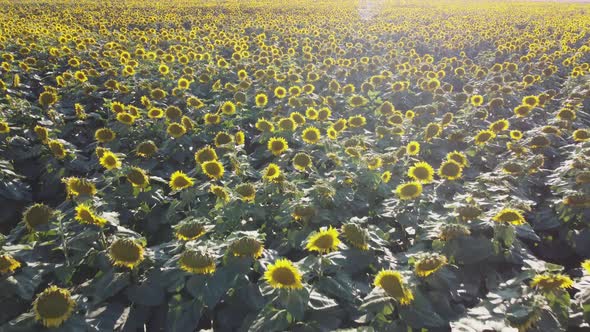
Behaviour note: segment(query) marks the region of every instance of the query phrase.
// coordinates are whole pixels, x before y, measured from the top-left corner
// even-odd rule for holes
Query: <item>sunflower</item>
[[[304,171],[308,169],[312,166],[312,161],[311,157],[307,154],[303,152],[300,152],[295,155],[292,161],[293,163],[293,167],[298,170],[300,171]]]
[[[331,110],[327,107],[323,107],[318,111],[317,118],[320,121],[324,121],[328,120],[331,116],[332,114]]]
[[[587,129],[578,129],[573,132],[573,137],[574,141],[579,142],[585,142],[590,141],[590,131]]]
[[[320,130],[315,127],[312,126],[305,129],[302,134],[302,138],[306,143],[311,144],[316,144],[321,138]]]
[[[421,277],[426,277],[436,272],[442,267],[447,264],[447,258],[442,255],[434,253],[421,257],[415,262],[414,267],[415,274]]]
[[[39,99],[38,100],[40,105],[44,107],[48,107],[56,103],[58,98],[57,94],[55,92],[51,91],[44,91],[39,95]]]
[[[215,185],[211,185],[209,191],[210,192],[214,194],[215,196],[221,200],[226,203],[230,201],[231,198],[229,193],[226,189],[226,188],[221,186]]]
[[[461,164],[454,160],[447,160],[442,163],[438,171],[438,175],[442,178],[449,180],[454,180],[458,179],[462,176],[462,172],[463,168]]]
[[[138,265],[143,261],[144,257],[144,248],[134,240],[129,238],[119,238],[113,241],[108,249],[108,254],[114,266],[125,267],[132,269]]]
[[[34,127],[34,131],[37,135],[40,141],[45,143],[47,141],[49,133],[47,128],[38,125]]]
[[[272,137],[268,142],[267,146],[268,150],[272,152],[273,155],[278,156],[285,152],[288,148],[288,144],[287,142],[284,138],[280,137]]]
[[[584,260],[586,261],[582,262],[581,267],[585,270],[587,274],[590,274],[590,259],[588,260]]]
[[[138,144],[135,150],[136,155],[143,158],[148,158],[155,154],[158,150],[158,148],[153,141],[149,140],[145,141]]]
[[[306,249],[310,251],[316,251],[320,253],[328,253],[331,251],[336,250],[340,242],[338,238],[338,231],[330,226],[329,228],[321,230],[311,235],[306,244]]]
[[[148,118],[152,119],[156,119],[161,118],[164,116],[164,112],[162,109],[153,107],[149,110],[147,114]]]
[[[420,196],[422,192],[422,186],[420,182],[409,182],[398,185],[396,189],[396,192],[400,199],[405,200],[414,199]]]
[[[294,266],[292,262],[286,259],[277,259],[274,264],[270,264],[264,274],[264,279],[268,282],[270,286],[274,288],[294,290],[303,288],[301,280],[301,274],[298,269]]]
[[[301,126],[305,125],[306,121],[305,117],[300,113],[298,112],[294,112],[290,114],[290,118],[297,123],[297,125]]]
[[[225,171],[223,165],[223,164],[216,160],[210,160],[212,161],[207,161],[202,163],[201,166],[202,170],[209,178],[218,180],[222,178],[223,176]]]
[[[539,99],[538,97],[533,95],[531,95],[523,97],[522,101],[522,105],[526,105],[532,108],[533,108],[539,105]]]
[[[424,184],[431,183],[433,180],[434,171],[432,167],[428,163],[424,162],[419,162],[414,164],[408,171],[408,176],[417,181]]]
[[[439,136],[440,135],[442,131],[442,127],[440,124],[432,122],[427,125],[424,132],[424,138],[427,142],[434,138]]]
[[[42,203],[36,203],[27,208],[24,212],[22,220],[25,224],[29,230],[34,230],[40,226],[49,224],[50,219],[53,215],[53,210],[48,206]]]
[[[130,114],[125,112],[120,112],[122,113],[118,113],[116,117],[117,121],[118,121],[126,125],[133,125],[136,119],[133,115]]]
[[[245,135],[243,131],[238,131],[235,135],[235,140],[237,145],[244,145],[245,143]]]
[[[346,129],[347,125],[347,120],[345,119],[338,119],[337,121],[333,123],[331,127],[337,131],[340,132]]]
[[[360,115],[356,115],[348,118],[347,123],[350,127],[355,127],[355,128],[364,126],[366,123],[366,119],[364,116]]]
[[[342,234],[347,243],[356,248],[360,250],[368,250],[369,235],[367,230],[355,224],[344,224],[341,229]]]
[[[489,130],[482,130],[478,132],[474,138],[474,141],[476,145],[480,146],[485,145],[485,144],[496,136],[495,133]]]
[[[452,160],[460,164],[462,168],[468,165],[468,161],[466,156],[462,153],[457,151],[452,151],[447,154],[446,157],[447,160]]]
[[[306,117],[311,120],[317,120],[318,118],[318,112],[315,108],[311,107],[310,107],[306,109],[305,115]]]
[[[215,149],[209,146],[205,146],[196,152],[194,156],[195,160],[198,164],[202,164],[209,161],[213,161],[218,159],[217,153],[216,153]]]
[[[374,285],[382,289],[391,297],[395,299],[402,305],[407,305],[411,303],[414,299],[413,294],[410,289],[407,288],[401,274],[399,272],[391,270],[381,270],[376,276],[374,281]]]
[[[449,241],[455,238],[466,236],[470,235],[471,233],[468,227],[464,225],[460,224],[446,224],[441,227],[439,235],[439,239],[443,241]]]
[[[544,292],[552,292],[561,289],[568,289],[573,287],[573,283],[572,279],[568,276],[563,274],[538,274],[532,279],[530,286],[539,289]]]
[[[509,123],[508,121],[504,119],[500,119],[490,124],[489,129],[490,130],[496,134],[506,130],[509,128]]]
[[[521,225],[527,222],[526,221],[521,212],[518,210],[510,208],[504,208],[496,214],[491,219],[499,223],[509,223],[515,225]]]
[[[127,174],[127,178],[130,183],[131,183],[133,187],[144,188],[148,186],[149,186],[149,178],[145,171],[145,170],[142,169],[138,167],[132,167]]]
[[[75,219],[81,223],[86,224],[90,224],[100,226],[106,225],[106,220],[95,215],[89,205],[83,204],[79,204],[75,209],[76,212]]]
[[[156,100],[160,100],[165,98],[167,95],[166,91],[165,91],[161,89],[157,88],[150,91],[150,97]]]
[[[47,288],[37,296],[33,303],[33,310],[35,314],[35,319],[43,324],[43,326],[50,328],[58,327],[68,320],[72,314],[76,305],[75,301],[72,298],[70,292],[66,289],[59,288],[54,285]]]
[[[188,100],[186,101],[188,105],[196,109],[199,109],[205,106],[204,102],[200,99],[196,97],[192,96],[186,99]]]
[[[388,183],[391,179],[392,175],[391,171],[386,171],[382,173],[381,178],[384,183]]]
[[[0,257],[0,275],[4,274],[8,274],[13,272],[18,269],[21,265],[21,263],[15,259],[14,258],[14,257],[9,254],[1,254]]]
[[[7,122],[5,121],[0,121],[0,134],[6,134],[10,132],[10,128]]]
[[[75,177],[62,178],[62,182],[66,184],[66,192],[69,197],[76,196],[94,196],[97,191],[94,183],[86,179],[79,178]]]
[[[170,188],[174,191],[185,189],[190,187],[194,185],[194,183],[193,179],[189,177],[184,173],[181,171],[177,171],[173,173],[172,174],[169,183]]]
[[[122,164],[117,155],[110,151],[105,151],[99,161],[102,166],[108,170],[111,170],[120,168]]]
[[[47,144],[49,148],[54,156],[56,158],[60,160],[65,158],[67,155],[67,151],[64,146],[63,143],[57,140],[48,140]]]
[[[484,100],[483,96],[479,95],[472,95],[470,99],[471,104],[476,107],[480,106],[483,104]]]
[[[383,164],[383,160],[379,157],[375,156],[368,158],[367,162],[367,166],[369,170],[375,170],[381,168]]]
[[[229,249],[233,256],[240,257],[248,257],[256,259],[262,255],[264,248],[261,242],[254,238],[248,237],[243,237],[234,241],[230,244]]]
[[[523,137],[523,133],[519,130],[512,130],[511,129],[510,134],[511,139],[515,140],[515,141],[519,140]]]
[[[181,255],[178,261],[178,263],[181,269],[187,272],[195,274],[213,274],[216,268],[216,264],[214,258],[210,255],[208,253],[190,249],[186,249]]]
[[[230,143],[233,142],[233,137],[229,134],[225,132],[221,131],[217,133],[214,139],[214,142],[217,147],[225,145]]]
[[[182,117],[183,113],[182,112],[178,107],[174,106],[170,106],[166,108],[165,112],[165,116],[166,116],[168,120],[173,121],[173,120],[177,120]]]
[[[261,118],[262,119],[258,119],[255,126],[257,130],[261,131],[262,132],[273,132],[274,130],[274,125],[269,121],[265,119]]]
[[[283,118],[279,120],[278,125],[280,130],[285,131],[292,131],[296,130],[298,126],[296,122],[293,119],[289,118]]]
[[[181,137],[185,134],[186,134],[186,128],[181,124],[174,122],[168,125],[167,131],[168,135],[169,135],[177,139]]]
[[[243,201],[248,202],[253,202],[255,198],[256,194],[256,188],[250,183],[242,183],[235,188],[235,190]]]
[[[268,98],[266,94],[262,93],[260,93],[255,96],[255,102],[258,107],[262,107],[266,106],[268,102]]]
[[[406,147],[406,154],[412,156],[418,155],[420,151],[420,145],[418,142],[415,141],[409,142]]]
[[[231,115],[235,114],[236,110],[236,106],[233,102],[229,101],[227,101],[223,103],[220,108],[221,112],[226,115]]]
[[[287,90],[283,87],[280,86],[274,89],[274,93],[275,97],[279,98],[280,99],[285,98],[287,95]]]
[[[518,117],[524,117],[530,113],[532,109],[529,105],[518,105],[514,110],[515,115]]]
[[[360,95],[352,95],[352,96],[348,98],[348,105],[354,108],[360,107],[366,105],[368,102],[368,100],[364,97]]]
[[[263,179],[270,181],[275,181],[279,179],[281,175],[281,171],[279,166],[277,164],[271,163],[264,169],[263,174]]]
[[[182,77],[178,80],[177,84],[177,88],[181,90],[185,90],[189,89],[191,83],[192,82],[187,79],[183,77]]]
[[[175,228],[175,235],[177,239],[184,241],[191,241],[195,240],[200,237],[206,233],[206,229],[204,225],[197,220],[191,219],[192,220],[185,221],[179,224]]]

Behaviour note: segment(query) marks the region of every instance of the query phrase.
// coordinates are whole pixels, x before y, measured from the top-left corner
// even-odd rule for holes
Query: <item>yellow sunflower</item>
[[[204,225],[196,220],[190,220],[181,223],[175,226],[175,235],[177,239],[184,241],[192,241],[200,237],[206,233],[206,229]]]
[[[14,257],[9,254],[1,254],[0,257],[0,275],[4,274],[8,274],[13,272],[18,269],[21,265],[21,263],[15,259],[14,258]]]
[[[243,201],[248,202],[253,202],[255,198],[256,194],[256,189],[253,184],[249,183],[243,183],[238,185],[235,189],[235,190]]]
[[[268,149],[273,155],[278,156],[285,152],[288,148],[288,144],[286,140],[284,138],[280,137],[272,137],[268,142],[267,147]]]
[[[209,161],[213,161],[218,159],[217,153],[216,153],[215,149],[209,146],[205,146],[196,152],[194,156],[195,160],[198,164],[202,164]]]
[[[563,274],[541,274],[535,276],[531,282],[531,287],[537,288],[544,292],[552,292],[561,289],[568,289],[573,287],[573,283],[572,279],[568,276]]]
[[[472,97],[471,95],[470,101],[472,105],[477,107],[482,105],[484,101],[484,100],[483,96],[479,95],[473,95]]]
[[[76,305],[75,301],[72,298],[70,293],[67,289],[59,288],[54,285],[47,288],[41,293],[38,295],[33,303],[33,310],[35,314],[35,319],[40,322],[44,326],[50,328],[58,327],[68,320],[72,314]]]
[[[306,245],[306,249],[310,251],[316,251],[320,253],[328,253],[336,249],[340,243],[338,231],[330,226],[327,229],[323,229],[318,232],[314,233],[308,240]]]
[[[266,94],[262,93],[260,93],[255,96],[255,102],[258,107],[262,107],[266,106],[268,102],[268,98]]]
[[[493,216],[491,219],[499,223],[509,223],[515,225],[521,225],[527,222],[526,221],[520,210],[509,208],[504,208]]]
[[[132,269],[141,263],[144,259],[144,249],[142,246],[132,239],[126,238],[119,238],[113,241],[108,249],[108,254],[114,266],[125,267]]]
[[[294,169],[301,171],[304,171],[308,169],[312,166],[312,161],[311,157],[307,154],[303,152],[300,152],[295,155],[292,161]]]
[[[196,250],[186,249],[181,255],[178,261],[178,263],[181,269],[187,272],[195,274],[213,274],[216,268],[216,264],[213,257],[207,253],[201,252]]]
[[[342,234],[347,243],[356,248],[360,250],[367,250],[368,248],[369,236],[367,230],[357,225],[353,224],[344,224],[341,229]]]
[[[0,121],[0,134],[6,134],[10,132],[10,128],[7,122],[5,121]]]
[[[586,261],[582,262],[581,267],[585,270],[587,274],[590,274],[590,259],[588,260],[584,260]]]
[[[167,131],[168,135],[169,135],[177,139],[181,137],[186,134],[187,130],[186,129],[183,125],[179,123],[173,122],[168,125]]]
[[[292,262],[286,259],[277,259],[275,263],[268,266],[266,271],[264,277],[271,287],[275,288],[284,289],[294,290],[303,288],[301,280],[301,274],[298,269],[294,266]]]
[[[264,248],[262,243],[255,239],[250,237],[244,237],[234,241],[230,244],[229,249],[233,256],[240,257],[249,257],[254,259],[258,258],[262,255]]]
[[[374,281],[374,285],[382,289],[391,297],[395,299],[402,305],[407,305],[411,303],[414,299],[413,294],[410,289],[406,286],[401,274],[399,272],[391,270],[381,270],[376,276]]]
[[[414,199],[420,196],[422,192],[423,188],[420,182],[409,182],[398,185],[396,189],[396,192],[400,199],[405,200]]]
[[[495,138],[496,134],[493,132],[489,130],[482,130],[478,132],[474,138],[474,141],[476,145],[480,146],[484,145],[489,141],[494,138]]]
[[[174,191],[185,189],[190,187],[194,185],[194,183],[193,179],[187,176],[184,172],[180,171],[175,171],[171,176],[169,183],[170,188]]]
[[[227,101],[221,105],[220,109],[223,114],[228,115],[233,115],[236,111],[236,106],[233,102],[229,101]]]
[[[105,225],[107,221],[103,218],[96,216],[89,205],[85,204],[79,204],[75,209],[76,214],[74,219],[84,224],[90,224],[94,225],[101,226]]]
[[[415,141],[409,142],[406,147],[406,154],[412,156],[418,155],[420,151],[420,145],[418,142]]]
[[[442,178],[449,180],[456,180],[460,178],[461,178],[462,174],[463,166],[462,168],[461,164],[454,160],[447,160],[442,163],[438,171],[438,175]]]
[[[434,253],[435,254],[429,254],[419,258],[414,265],[414,270],[417,275],[421,277],[426,277],[434,273],[447,264],[447,258],[442,255]]]
[[[142,188],[149,186],[149,178],[145,171],[145,170],[142,169],[138,167],[132,167],[127,174],[127,178],[130,183],[131,183],[133,187]]]
[[[311,144],[316,144],[321,138],[320,130],[315,127],[312,126],[305,129],[302,134],[302,138],[306,143]]]
[[[414,164],[408,171],[408,176],[417,181],[421,183],[426,184],[433,182],[434,169],[426,162],[419,162]]]
[[[212,161],[207,161],[202,163],[201,166],[202,170],[209,178],[214,179],[221,179],[223,176],[225,171],[222,163],[216,160],[210,160]]]
[[[263,174],[263,179],[270,181],[275,181],[279,179],[281,175],[281,171],[279,166],[277,164],[271,163],[264,169]]]

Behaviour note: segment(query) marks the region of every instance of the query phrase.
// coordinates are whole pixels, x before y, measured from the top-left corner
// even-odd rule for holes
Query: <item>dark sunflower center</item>
[[[334,240],[332,236],[327,234],[319,237],[313,242],[314,243],[312,244],[321,249],[329,249],[333,246]]]
[[[416,167],[413,173],[415,177],[421,180],[429,179],[430,173],[426,167]]]
[[[279,284],[286,285],[292,285],[296,283],[296,279],[294,274],[293,273],[289,268],[283,267],[279,267],[274,270],[272,274],[273,279],[277,281]]]
[[[400,298],[404,296],[404,290],[400,282],[397,277],[393,276],[384,276],[381,280],[381,287],[391,296],[395,298]]]
[[[418,189],[416,185],[412,184],[410,184],[403,186],[401,189],[401,194],[404,196],[413,196],[417,194],[418,193]]]
[[[37,309],[39,314],[42,318],[49,319],[58,318],[62,317],[67,314],[70,304],[68,300],[65,295],[58,292],[53,292],[42,295],[38,300],[37,303]]]
[[[128,262],[136,262],[140,257],[140,251],[136,244],[130,241],[126,240],[119,240],[111,246],[110,252],[113,257],[114,258],[119,261]]]
[[[442,174],[446,175],[444,176],[449,176],[453,177],[458,175],[461,169],[457,163],[448,163],[442,166]]]

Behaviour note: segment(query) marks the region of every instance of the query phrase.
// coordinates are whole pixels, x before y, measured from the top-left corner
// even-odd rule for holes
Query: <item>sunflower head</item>
[[[26,226],[30,230],[34,230],[39,227],[44,225],[48,225],[53,215],[53,211],[50,207],[46,205],[41,203],[37,203],[27,208],[23,214],[23,218],[22,219]]]
[[[58,160],[64,159],[67,155],[67,151],[63,144],[63,143],[58,140],[51,139],[46,142],[48,146],[55,158],[60,159]]]
[[[138,144],[135,150],[137,156],[144,158],[148,158],[154,155],[158,150],[158,148],[154,142],[150,140],[146,141],[145,141]]]
[[[493,216],[491,219],[499,223],[507,223],[515,225],[521,225],[527,222],[526,221],[520,210],[509,208],[504,208]]]
[[[414,299],[413,294],[410,289],[406,286],[401,274],[399,272],[391,270],[381,270],[376,276],[374,281],[374,285],[382,289],[391,297],[395,299],[402,305],[407,305],[411,303]]]
[[[367,250],[368,248],[369,236],[367,230],[355,224],[344,224],[341,229],[342,234],[347,243],[356,248],[360,250]]]
[[[217,133],[214,139],[214,142],[217,147],[225,145],[230,143],[233,142],[233,137],[229,134],[225,132],[221,131]]]
[[[264,169],[263,174],[263,179],[267,180],[268,181],[276,181],[280,178],[282,173],[281,172],[280,168],[277,164],[271,163]]]
[[[590,141],[590,130],[586,129],[578,129],[573,132],[573,137],[574,141],[579,142],[585,142]]]
[[[485,144],[496,136],[495,133],[490,130],[482,130],[478,132],[474,138],[474,141],[476,145],[480,146],[485,145]]]
[[[269,265],[264,275],[265,280],[268,282],[271,287],[275,288],[286,289],[291,290],[302,289],[303,287],[301,280],[301,274],[298,269],[294,266],[292,262],[286,259],[279,259],[273,264]]]
[[[268,142],[267,147],[268,149],[273,155],[278,156],[285,152],[288,148],[288,144],[286,140],[284,138],[280,137],[272,137]]]
[[[523,137],[523,133],[519,130],[512,130],[511,129],[510,134],[511,139],[516,140],[514,141],[519,140]]]
[[[223,177],[225,170],[222,163],[216,160],[210,160],[212,161],[207,161],[202,163],[201,166],[202,170],[209,178],[214,179],[220,179]]]
[[[106,220],[96,215],[90,206],[85,204],[79,204],[75,209],[76,214],[74,219],[85,224],[90,224],[100,226],[106,225]]]
[[[439,239],[443,241],[448,241],[457,238],[470,235],[471,234],[469,229],[467,226],[460,224],[446,224],[441,227],[439,235]]]
[[[12,273],[13,272],[21,266],[21,263],[15,259],[14,258],[14,257],[9,254],[1,254],[0,257],[0,275]]]
[[[364,116],[360,115],[354,115],[356,116],[351,116],[346,123],[351,127],[356,128],[364,126],[366,123],[366,119]]]
[[[45,326],[45,327],[52,328],[60,326],[64,322],[71,316],[76,305],[75,301],[72,298],[70,292],[66,289],[59,288],[56,286],[50,286],[37,296],[37,297],[33,303],[33,310],[35,314],[35,319]]]
[[[414,141],[411,142],[407,144],[405,153],[408,155],[413,156],[418,155],[418,154],[420,151],[420,145],[418,142]]]
[[[433,139],[434,138],[439,136],[442,131],[442,128],[440,124],[432,122],[427,125],[424,132],[424,138],[427,142]]]
[[[315,144],[319,141],[321,137],[320,130],[315,127],[312,126],[307,128],[303,131],[302,136],[303,141],[307,143],[308,144]]]
[[[145,170],[142,169],[138,167],[132,167],[127,174],[127,178],[130,183],[135,187],[140,188],[144,188],[148,186],[149,186],[149,178],[145,171]]]
[[[181,137],[186,134],[187,130],[186,129],[183,125],[179,123],[174,122],[170,124],[169,123],[167,130],[168,135],[172,136],[172,137],[177,139]]]
[[[184,172],[180,171],[175,171],[171,176],[169,183],[170,188],[174,191],[185,189],[190,187],[194,185],[194,182],[192,178],[188,177]]]
[[[262,119],[258,119],[255,126],[257,130],[261,131],[262,132],[273,132],[274,130],[274,125],[269,121],[265,119],[261,118]]]
[[[144,249],[142,246],[132,239],[126,238],[119,238],[113,241],[108,249],[108,254],[114,266],[125,267],[132,269],[138,265],[143,261],[144,257]]]
[[[95,131],[95,138],[98,142],[102,143],[106,143],[110,142],[114,140],[116,136],[115,132],[108,128],[101,128]]]
[[[268,98],[266,94],[262,93],[260,93],[255,96],[255,102],[258,107],[262,107],[266,106],[268,102]]]
[[[449,180],[454,180],[458,179],[462,176],[462,172],[463,168],[460,163],[454,160],[448,160],[444,162],[443,162],[440,167],[438,173],[440,177]]]
[[[320,253],[328,253],[334,250],[336,250],[340,242],[338,231],[330,226],[329,228],[321,230],[311,235],[308,240],[306,245],[306,249],[310,251],[316,251]]]
[[[573,287],[573,283],[572,279],[568,276],[563,274],[541,274],[535,276],[531,282],[530,286],[541,290],[543,292],[552,292],[556,291],[560,289],[567,289]]]
[[[483,96],[479,95],[473,95],[472,97],[471,95],[470,101],[472,105],[478,107],[476,106],[480,106],[483,104],[484,100]]]
[[[179,267],[183,270],[190,273],[197,274],[213,274],[216,268],[216,263],[214,258],[209,254],[205,252],[190,249],[186,249],[181,255],[178,261]]]
[[[508,120],[502,119],[500,119],[490,124],[489,129],[490,130],[496,134],[506,130],[509,128],[509,124]]]
[[[87,179],[79,178],[75,177],[63,178],[61,182],[65,183],[68,196],[72,197],[77,196],[94,196],[97,191],[94,183]]]
[[[99,161],[102,166],[108,170],[111,170],[120,168],[122,164],[120,160],[117,155],[110,151],[105,151],[99,160]]]
[[[586,261],[582,262],[581,267],[585,270],[587,274],[590,274],[590,259],[588,260],[584,260]]]
[[[292,118],[281,118],[278,123],[279,129],[283,131],[293,131],[297,129],[298,125]]]
[[[229,101],[227,101],[221,105],[220,109],[223,114],[228,115],[233,115],[236,111],[236,106],[233,102]]]
[[[447,264],[447,258],[442,255],[434,253],[434,254],[425,255],[417,259],[414,265],[414,270],[417,275],[421,277],[426,277],[436,272],[442,267]]]
[[[255,259],[259,258],[262,254],[264,249],[263,244],[254,238],[248,237],[243,237],[237,240],[236,240],[229,245],[229,250],[233,256],[242,257],[250,257]]]
[[[194,219],[190,219],[192,220],[185,221],[179,224],[175,228],[175,235],[177,239],[184,241],[191,241],[196,239],[200,237],[206,233],[206,227],[202,223]]]
[[[409,182],[398,185],[396,189],[396,192],[400,199],[405,200],[415,199],[421,195],[423,189],[421,183],[419,182]]]
[[[426,184],[432,182],[433,180],[434,171],[432,167],[428,163],[424,162],[419,162],[414,164],[408,171],[408,176],[418,182]]]
[[[312,162],[311,157],[307,154],[303,152],[300,152],[295,155],[293,159],[293,164],[294,168],[300,171],[304,171],[308,169],[312,166]]]
[[[254,185],[250,183],[243,183],[239,185],[235,188],[236,192],[243,201],[248,202],[253,202],[255,198],[256,194],[256,189]]]

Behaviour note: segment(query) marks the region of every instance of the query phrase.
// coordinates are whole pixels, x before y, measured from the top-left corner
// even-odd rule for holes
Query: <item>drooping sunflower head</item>
[[[440,124],[432,122],[427,125],[424,132],[424,138],[427,142],[434,138],[439,136],[442,131],[442,128]]]
[[[454,180],[458,179],[462,176],[462,172],[463,168],[460,163],[454,160],[447,160],[442,163],[439,169],[438,173],[440,177],[449,180]]]
[[[255,126],[257,130],[261,131],[262,132],[273,132],[274,130],[274,125],[269,121],[265,119],[261,118],[262,119],[258,119]]]
[[[399,272],[391,270],[381,270],[376,276],[374,281],[374,285],[382,289],[391,297],[395,299],[402,305],[407,305],[411,303],[414,299],[413,294],[410,289],[406,286],[401,274]]]
[[[270,181],[275,181],[279,179],[281,175],[281,171],[279,166],[277,164],[271,163],[264,169],[263,174],[263,179]]]
[[[421,195],[423,189],[421,183],[419,182],[409,182],[398,185],[396,189],[396,193],[399,197],[400,199],[405,200],[415,199]]]
[[[167,131],[168,135],[173,137],[177,139],[185,135],[187,131],[185,127],[182,124],[174,122],[168,125]]]
[[[66,191],[69,196],[94,196],[97,191],[94,183],[87,179],[74,177],[62,178],[62,182],[66,184]]]
[[[217,179],[217,180],[223,177],[225,171],[224,167],[222,163],[216,160],[210,160],[212,161],[207,161],[202,163],[201,166],[202,170],[209,178],[213,179]]]
[[[299,126],[301,126],[305,125],[306,121],[305,117],[304,115],[298,112],[294,112],[290,114],[290,118],[294,120]]]
[[[177,239],[184,241],[192,241],[200,237],[206,233],[206,227],[199,220],[191,219],[178,224],[175,228],[175,235]]]
[[[264,249],[263,244],[256,239],[251,237],[243,237],[237,240],[236,240],[229,245],[229,250],[233,256],[242,257],[248,257],[256,259],[262,255]]]
[[[102,226],[106,223],[106,219],[100,217],[96,215],[90,206],[86,204],[79,204],[75,209],[76,214],[74,219],[84,224],[89,224],[93,225]]]
[[[514,112],[517,117],[524,117],[528,115],[531,112],[532,108],[531,106],[525,104],[517,106],[514,110]]]
[[[209,146],[207,146],[202,148],[195,153],[195,160],[198,164],[202,164],[209,161],[213,161],[218,159],[217,153],[216,153],[215,149]]]
[[[364,126],[366,123],[366,119],[364,116],[360,115],[354,115],[356,116],[351,116],[347,121],[346,123],[351,127],[356,128]]]
[[[115,132],[108,128],[101,128],[95,131],[95,138],[98,142],[102,143],[106,143],[110,142],[114,140],[116,136]]]
[[[369,235],[366,229],[363,228],[358,225],[354,224],[344,224],[341,229],[342,234],[347,243],[352,246],[360,250],[368,250]]]
[[[149,178],[146,172],[142,169],[138,167],[132,167],[127,174],[127,179],[134,187],[143,188],[149,186]]]
[[[35,314],[35,319],[46,327],[51,328],[58,327],[64,323],[72,314],[76,305],[75,301],[72,298],[70,292],[66,289],[59,288],[54,285],[47,288],[41,293],[37,297],[33,303],[33,310]]]
[[[468,227],[462,224],[446,224],[441,227],[439,235],[439,239],[443,241],[448,241],[456,238],[470,235],[471,233]]]
[[[447,264],[447,258],[444,256],[436,253],[432,253],[423,256],[417,259],[414,265],[414,270],[417,275],[421,277],[426,277],[436,272],[442,267]]]
[[[573,137],[574,141],[579,142],[585,142],[590,141],[590,130],[586,129],[578,129],[573,132]]]
[[[209,253],[191,249],[186,249],[181,255],[178,261],[178,263],[181,269],[187,272],[195,274],[213,274],[216,268],[216,264],[215,260]]]
[[[174,191],[181,190],[187,188],[188,188],[194,185],[194,182],[192,178],[191,178],[183,172],[181,171],[175,171],[171,176],[169,183],[170,188]]]
[[[29,230],[34,230],[39,227],[44,225],[48,225],[53,215],[53,211],[50,207],[46,205],[41,203],[37,203],[27,208],[23,214],[23,221]]]
[[[431,183],[433,180],[434,171],[432,167],[428,163],[424,162],[419,162],[414,164],[408,171],[408,176],[417,181],[424,184]]]
[[[167,107],[165,111],[165,114],[168,120],[172,121],[176,121],[181,118],[183,114],[181,110],[177,107],[172,105],[168,107]]]
[[[121,167],[122,163],[118,157],[117,155],[112,152],[108,150],[104,152],[102,156],[99,160],[100,164],[101,165],[108,170],[110,170],[117,169]]]
[[[122,113],[117,113],[116,118],[120,123],[127,125],[131,125],[135,123],[136,117],[135,118],[132,114],[125,112],[120,112]]]
[[[490,130],[495,133],[499,133],[508,129],[509,128],[509,124],[508,120],[504,119],[500,119],[490,124],[489,129]]]
[[[150,140],[146,141],[145,141],[138,144],[135,150],[136,155],[143,158],[148,158],[154,155],[158,150],[158,148],[154,142]]]
[[[235,188],[236,193],[239,195],[240,199],[246,202],[253,202],[255,198],[256,194],[256,189],[254,185],[250,183],[242,183]]]
[[[476,145],[480,146],[485,145],[485,144],[496,136],[495,133],[489,130],[482,130],[478,132],[474,138],[474,141]]]
[[[572,279],[568,276],[563,274],[537,274],[533,279],[530,285],[544,292],[552,292],[556,291],[560,289],[567,289],[573,287],[573,283]]]
[[[521,225],[527,222],[526,221],[520,210],[509,208],[504,208],[493,216],[491,219],[499,223],[507,223],[515,225]]]
[[[308,144],[316,144],[321,138],[320,130],[315,127],[312,126],[307,128],[303,131],[302,136],[303,141],[307,143]]]
[[[338,231],[330,226],[329,228],[321,230],[311,235],[308,240],[306,245],[306,249],[310,251],[316,251],[320,253],[328,253],[336,249],[340,243]]]
[[[288,148],[288,144],[286,140],[284,138],[280,137],[272,137],[268,142],[267,147],[268,149],[273,155],[278,156],[285,152]]]
[[[114,266],[125,267],[132,269],[138,265],[143,261],[144,257],[144,248],[138,243],[132,239],[128,238],[119,238],[113,241],[108,249],[108,254]]]
[[[217,133],[214,139],[214,142],[217,147],[225,145],[233,142],[233,137],[229,134],[225,132],[221,131]]]
[[[414,141],[411,142],[406,145],[406,154],[412,156],[418,155],[418,154],[420,151],[420,145],[418,142]]]
[[[0,257],[0,275],[12,273],[13,272],[21,266],[21,263],[15,259],[12,255],[8,254],[1,254]]]
[[[48,146],[55,158],[60,159],[58,160],[64,159],[67,155],[67,151],[62,142],[58,140],[51,139],[46,142]]]
[[[294,290],[303,288],[301,280],[302,276],[298,269],[294,266],[292,262],[286,259],[279,259],[273,264],[269,265],[264,275],[265,280],[268,282],[271,287],[276,288]]]

